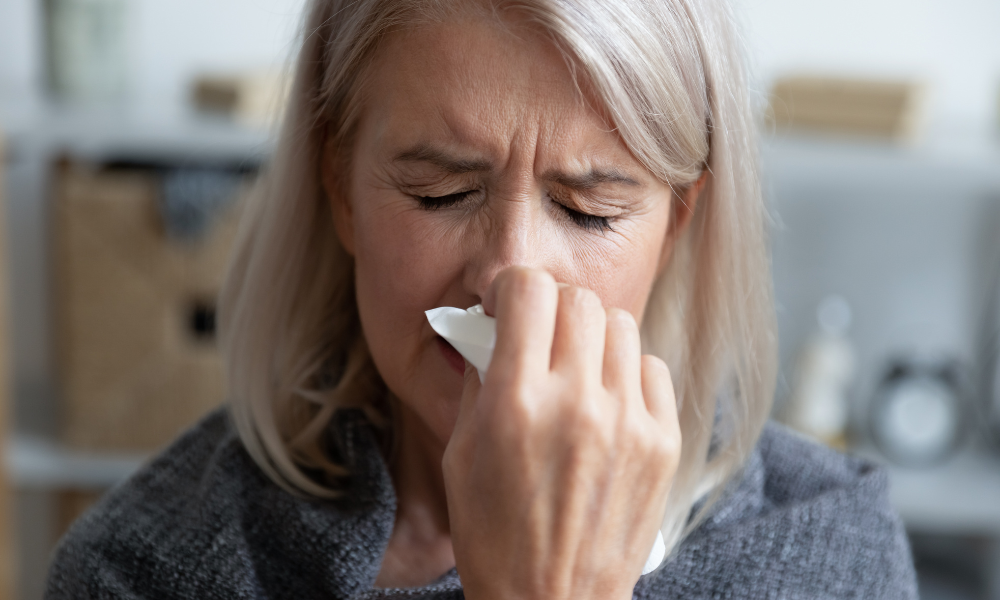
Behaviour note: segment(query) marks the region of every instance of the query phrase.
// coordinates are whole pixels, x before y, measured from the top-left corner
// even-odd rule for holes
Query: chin
[[[450,368],[445,374],[445,378],[449,381],[444,385],[440,385],[443,381],[439,380],[435,386],[433,392],[425,396],[426,400],[416,412],[421,417],[430,431],[441,443],[446,445],[450,439],[457,420],[461,401],[463,378],[456,378]],[[457,386],[452,383],[457,379]]]
[[[423,431],[422,435],[429,435],[444,445],[448,443],[457,420],[465,376],[459,374],[441,355],[435,344],[429,344],[423,360],[417,361],[418,367],[413,370],[411,376],[385,382],[396,397],[405,413],[404,419],[410,426]]]

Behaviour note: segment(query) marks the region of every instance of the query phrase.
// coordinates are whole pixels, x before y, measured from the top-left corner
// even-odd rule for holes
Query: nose
[[[546,270],[555,274],[553,259],[557,253],[552,252],[544,234],[545,214],[536,192],[527,191],[512,198],[502,199],[498,198],[484,209],[483,222],[474,234],[478,239],[470,240],[473,250],[466,265],[463,284],[467,292],[481,300],[491,283],[502,270],[514,266],[524,266]]]

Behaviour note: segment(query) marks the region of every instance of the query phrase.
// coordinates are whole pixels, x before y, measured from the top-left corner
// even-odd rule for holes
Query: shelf
[[[958,123],[939,125],[914,142],[904,143],[831,136],[808,135],[786,132],[773,133],[762,138],[761,150],[762,170],[766,182],[799,185],[812,189],[828,186],[865,186],[882,184],[895,188],[904,185],[920,186],[929,183],[955,185],[957,179],[970,180],[962,183],[1000,190],[1000,132],[979,129]]]
[[[1000,537],[1000,456],[987,454],[982,449],[971,449],[959,453],[942,464],[928,467],[903,467],[889,463],[871,446],[855,450],[857,455],[882,465],[887,471],[890,482],[890,501],[910,530],[921,533],[959,535],[982,535]]]
[[[97,107],[63,106],[49,102],[40,102],[24,107],[0,106],[0,130],[5,130],[13,156],[30,155],[46,159],[66,153],[78,159],[99,161],[121,159],[185,164],[244,163],[254,167],[262,163],[271,152],[273,145],[273,132],[266,129],[249,127],[225,118],[200,114],[186,107],[129,105]]]
[[[15,435],[8,443],[6,450],[6,465],[11,484],[15,489],[87,489],[100,490],[110,488],[128,477],[142,466],[149,456],[142,454],[83,452],[66,448],[45,439],[29,436]]]
[[[888,468],[891,485],[890,498],[909,528],[927,533],[972,534],[1000,536],[1000,457],[969,453],[959,455],[943,465],[922,469],[907,469],[893,466]]]
[[[891,484],[890,497],[892,503],[910,529],[928,533],[971,534],[1000,536],[1000,457],[976,453],[963,453],[944,464],[928,468],[908,468],[886,465]],[[15,436],[7,446],[7,467],[13,487],[23,489],[106,489],[127,478],[142,466],[149,456],[141,454],[78,452],[37,437]],[[866,458],[872,458],[872,453],[865,452]]]

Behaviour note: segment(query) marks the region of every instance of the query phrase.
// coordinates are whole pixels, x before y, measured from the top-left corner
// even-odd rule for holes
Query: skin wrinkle
[[[626,307],[642,320],[640,349],[676,368],[676,388],[663,364],[656,370],[642,357],[643,414],[659,415],[686,458],[667,470],[658,445],[646,444],[650,460],[629,467],[643,481],[666,470],[677,477],[670,500],[629,503],[649,533],[658,524],[671,551],[702,521],[714,497],[689,520],[692,503],[708,488],[722,489],[734,476],[760,432],[774,388],[773,310],[769,290],[763,206],[754,164],[755,148],[739,48],[723,3],[672,0],[654,5],[645,0],[529,1],[534,30],[500,10],[483,21],[522,34],[511,38],[471,21],[466,11],[437,11],[437,7],[481,7],[484,3],[311,0],[293,89],[272,167],[262,178],[220,299],[220,338],[231,388],[233,420],[245,448],[269,479],[290,493],[318,499],[343,497],[341,457],[326,454],[325,427],[339,420],[311,405],[320,401],[338,411],[360,408],[375,427],[380,450],[391,460],[399,433],[421,428],[429,433],[419,464],[432,465],[454,411],[450,380],[463,362],[424,330],[423,309],[440,305],[467,306],[482,299],[489,313],[505,280],[532,273],[554,292],[559,282],[594,287],[605,304]],[[508,523],[502,517],[529,513],[534,485],[531,467],[490,434],[506,428],[461,420],[453,429],[444,456],[447,510],[459,569],[470,599],[553,597],[472,582],[517,583],[558,571],[562,547],[532,566],[515,559],[520,538],[552,543],[544,524]],[[690,211],[656,212],[672,198],[659,194],[644,219],[626,214],[609,234],[603,221],[558,209],[576,198],[535,176],[523,190],[514,185],[523,174],[508,163],[533,137],[536,144],[518,164],[562,168],[639,163],[663,183],[690,184],[706,162],[717,172],[691,225],[671,254]],[[483,393],[502,403],[520,396],[544,403],[558,398],[569,413],[575,410],[574,389],[548,372],[552,337],[548,314],[560,311],[549,299],[503,300],[509,308],[497,327],[515,337],[480,389],[478,377],[465,377],[463,408],[480,405]],[[357,180],[385,166],[384,155],[423,140],[503,161],[494,180],[476,179],[479,194],[460,209],[431,211],[417,190]],[[580,559],[611,573],[637,572],[649,535],[610,555],[616,533],[588,538]],[[705,460],[721,381],[730,381],[749,418],[723,404],[721,414],[732,440],[722,458]],[[395,479],[401,524],[414,517],[416,506],[443,516],[434,498]],[[428,537],[392,547],[421,555],[447,559],[432,530]],[[550,432],[541,423],[521,422],[517,433],[543,447]],[[306,426],[320,433],[302,443],[311,460],[303,461],[287,446]],[[659,273],[648,306],[632,309],[649,271]],[[421,25],[436,17],[460,26],[446,32]],[[628,597],[626,586],[610,583],[601,597]],[[685,402],[672,424],[676,400],[659,393],[673,388]],[[498,482],[512,492],[496,498],[481,494]],[[659,264],[643,251],[649,242],[661,243]],[[467,468],[477,446],[493,456]],[[440,575],[430,566],[408,573],[416,579]],[[675,17],[678,1],[694,14],[691,21]],[[400,423],[397,406],[412,408],[409,424]],[[599,105],[582,110],[589,85]],[[594,465],[593,480],[617,465]],[[518,203],[535,206],[532,212],[506,210]],[[535,270],[510,265],[521,255]],[[636,427],[631,435],[648,438],[651,428]],[[526,88],[536,90],[535,102],[518,95]],[[450,131],[451,124],[473,127],[468,133]],[[487,9],[523,3],[485,2]],[[674,120],[650,118],[649,107]],[[374,299],[392,310],[369,310]],[[320,190],[316,163],[325,171]],[[310,397],[293,393],[303,383]],[[609,200],[599,188],[593,201]],[[708,115],[717,126],[703,130]],[[699,420],[692,403],[708,418]]]
[[[510,38],[492,23],[463,21],[428,25],[387,37],[366,83],[369,100],[359,119],[346,194],[329,189],[338,237],[354,258],[359,317],[371,354],[389,390],[404,408],[400,426],[416,433],[401,438],[400,452],[419,453],[414,469],[439,464],[456,418],[464,378],[446,362],[422,311],[439,306],[466,307],[480,302],[496,274],[507,266],[524,265],[546,270],[558,281],[594,290],[605,307],[621,307],[641,321],[651,287],[669,252],[672,190],[639,164],[604,118],[583,98],[559,51],[545,37],[524,34],[512,48]],[[455,563],[446,528],[436,532],[414,525],[390,540],[385,573],[412,583],[434,578]],[[422,517],[436,510],[434,523],[447,523],[447,506],[433,506],[441,491],[406,485],[407,481],[396,481],[401,522]],[[611,232],[586,230],[557,205],[558,201],[583,213],[614,216]],[[427,209],[413,196],[441,196],[470,190],[477,192],[454,205]],[[428,558],[425,572],[406,573],[401,558],[414,551]],[[567,474],[556,471],[546,475],[553,487]],[[542,457],[552,449],[524,448]],[[442,481],[439,470],[424,480]],[[344,163],[328,156],[328,166]]]
[[[484,172],[489,173],[497,170],[489,160],[451,156],[427,143],[421,143],[397,154],[393,161],[407,163],[428,163],[450,174],[457,175]],[[640,183],[628,175],[613,169],[603,170],[598,167],[578,173],[570,173],[552,169],[543,174],[540,179],[576,190],[593,190],[603,184],[618,184],[633,187],[642,187]]]

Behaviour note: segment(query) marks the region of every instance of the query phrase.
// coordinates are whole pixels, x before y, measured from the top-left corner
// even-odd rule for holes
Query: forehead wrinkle
[[[401,60],[383,74],[383,81],[396,90],[394,105],[423,108],[423,117],[416,120],[412,108],[400,112],[418,128],[410,130],[405,148],[394,160],[408,162],[424,161],[456,174],[489,171],[506,171],[519,165],[532,164],[536,180],[548,180],[569,188],[585,190],[604,184],[641,185],[632,175],[611,165],[586,171],[585,156],[595,151],[616,163],[621,154],[621,140],[600,109],[601,104],[581,90],[580,83],[561,54],[557,62],[532,60],[527,69],[511,71],[506,65],[493,63],[483,71],[463,60],[469,44],[443,43],[456,22],[420,29],[397,37],[393,54]],[[407,67],[418,55],[405,51],[406,42],[427,44],[427,36],[437,51],[432,53],[429,66],[437,83],[415,78]],[[519,45],[532,45],[542,41],[547,52],[559,53],[558,48],[517,28]],[[493,25],[491,35],[511,36],[509,32]],[[482,27],[484,23],[473,21],[462,26]],[[539,86],[539,78],[548,83]],[[568,159],[570,164],[558,165]]]
[[[593,189],[603,184],[619,184],[631,187],[641,187],[641,183],[626,174],[614,169],[593,169],[579,174],[569,173],[553,169],[545,172],[542,176],[543,180],[550,181],[566,187],[584,190]]]
[[[604,123],[599,114],[584,105],[577,105],[561,118],[550,118],[544,136],[539,140],[541,152],[536,158],[536,170],[539,180],[554,183],[563,187],[583,191],[592,190],[603,185],[618,185],[637,189],[645,187],[644,172],[624,146],[619,136],[603,127]]]
[[[485,73],[467,60],[470,50],[467,43],[456,44],[453,36],[445,35],[456,23],[446,23],[435,26],[424,26],[393,34],[382,51],[369,83],[383,92],[381,102],[391,116],[404,115],[415,120],[428,133],[445,134],[462,143],[481,148],[483,140],[492,140],[494,127],[478,125],[503,121],[504,98],[510,99],[514,91],[506,85],[510,76],[524,76],[501,65],[493,65],[493,69],[500,68],[503,73]],[[519,104],[530,97],[530,86],[523,83],[517,89]],[[432,51],[412,52],[413,44]],[[422,113],[418,120],[414,111]],[[484,107],[483,98],[490,98]],[[469,107],[477,110],[470,114]]]
[[[465,174],[475,172],[487,172],[493,170],[493,165],[489,160],[454,156],[426,142],[422,142],[397,154],[393,160],[397,162],[424,162],[432,164],[450,173],[457,174]]]

